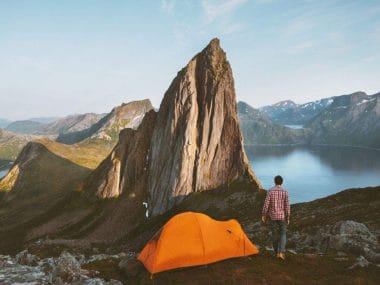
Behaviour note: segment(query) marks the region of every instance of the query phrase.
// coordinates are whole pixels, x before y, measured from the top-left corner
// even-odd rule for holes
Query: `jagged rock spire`
[[[143,200],[148,200],[149,211],[153,216],[161,214],[168,210],[190,193],[211,190],[230,185],[233,181],[246,180],[250,181],[253,188],[258,189],[259,185],[251,169],[243,147],[242,138],[238,120],[236,98],[231,67],[217,39],[213,39],[205,49],[194,57],[177,75],[166,92],[158,113],[152,111],[151,115],[147,115],[137,131],[122,131],[117,145],[108,158],[94,171],[85,184],[86,193],[95,194],[101,198],[116,198],[124,192],[129,196],[132,192],[141,196],[135,206]],[[133,155],[137,150],[141,155]],[[134,169],[140,170],[130,172]]]
[[[214,189],[228,185],[235,180],[243,179],[249,179],[258,187],[259,185],[252,172],[245,154],[238,120],[235,90],[231,67],[226,58],[225,52],[221,49],[218,39],[213,39],[205,49],[194,57],[178,74],[167,91],[161,104],[152,138],[149,168],[149,207],[153,215],[161,214],[170,208],[191,192],[196,192]]]

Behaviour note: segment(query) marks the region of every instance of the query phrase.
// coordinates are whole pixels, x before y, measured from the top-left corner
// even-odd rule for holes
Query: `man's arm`
[[[263,208],[262,213],[262,222],[265,223],[265,220],[269,209],[270,199],[269,191],[268,191],[265,199]]]
[[[289,199],[288,192],[286,192],[285,199],[285,212],[287,224],[291,223],[290,222],[290,208]]]

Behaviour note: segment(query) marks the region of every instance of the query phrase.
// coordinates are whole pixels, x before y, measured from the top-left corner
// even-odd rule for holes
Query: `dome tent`
[[[246,256],[258,253],[258,249],[251,242],[247,237],[237,220],[217,221],[202,213],[186,212],[172,217],[150,241],[146,245],[138,257],[147,269],[152,274],[176,268],[193,266],[207,264],[230,258]]]

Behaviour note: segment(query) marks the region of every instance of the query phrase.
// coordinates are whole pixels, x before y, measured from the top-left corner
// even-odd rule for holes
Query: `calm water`
[[[302,129],[303,127],[303,125],[284,125],[287,127],[294,129]]]
[[[8,170],[8,169],[4,170],[0,170],[0,179],[4,176],[5,176]]]
[[[341,147],[321,146],[310,147],[290,146],[275,147],[271,146],[254,146],[246,148],[247,153],[254,171],[256,175],[266,189],[269,189],[273,184],[273,177],[278,174],[284,176],[284,187],[289,191],[291,203],[303,202],[312,200],[330,195],[345,189],[358,187],[375,186],[380,185],[380,151],[362,149],[358,148]]]
[[[11,162],[7,161],[0,160],[0,178],[1,178],[6,175],[6,174],[8,171],[10,167],[10,163]]]

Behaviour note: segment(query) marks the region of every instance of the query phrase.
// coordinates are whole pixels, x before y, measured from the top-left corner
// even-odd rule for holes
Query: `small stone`
[[[108,285],[123,285],[123,283],[122,282],[117,280],[111,279],[110,281],[105,284]]]
[[[265,246],[265,250],[269,251],[273,251],[273,247],[269,246]]]
[[[365,257],[361,256],[360,256],[356,259],[356,263],[349,268],[349,269],[353,269],[357,267],[361,267],[362,268],[366,267],[370,265],[370,263]]]
[[[288,249],[287,251],[295,255],[298,253],[296,251],[292,249]]]
[[[67,252],[62,252],[56,263],[56,265],[53,270],[53,281],[59,281],[60,278],[63,282],[70,282],[80,280],[81,274],[81,270],[79,262],[76,260],[74,256]]]
[[[108,283],[104,283],[102,279],[96,278],[88,280],[83,284],[88,285],[104,285]]]

